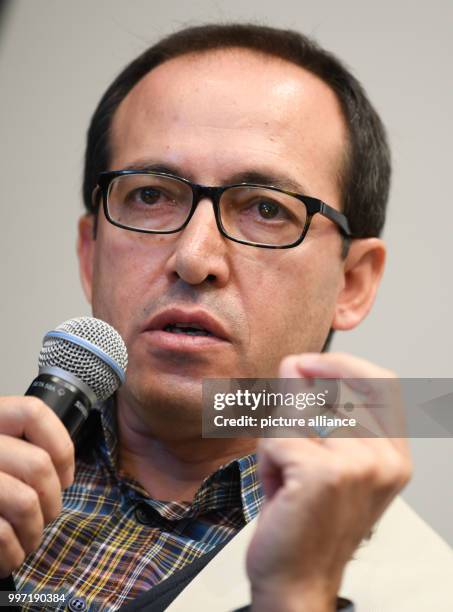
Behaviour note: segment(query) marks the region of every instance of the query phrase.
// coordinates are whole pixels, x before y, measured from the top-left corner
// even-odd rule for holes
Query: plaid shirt
[[[39,549],[28,556],[14,576],[17,591],[32,593],[65,593],[65,604],[54,604],[56,610],[66,610],[69,601],[75,597],[85,599],[89,611],[113,611],[165,579],[175,572],[229,539],[258,513],[263,499],[262,490],[257,477],[255,454],[244,456],[221,467],[203,481],[192,502],[169,502],[152,499],[140,484],[117,469],[117,453],[116,414],[112,403],[92,412],[84,430],[85,435],[77,445],[76,473],[74,482],[63,494],[63,510],[57,518],[47,526]],[[43,610],[31,604],[21,604],[24,610]]]

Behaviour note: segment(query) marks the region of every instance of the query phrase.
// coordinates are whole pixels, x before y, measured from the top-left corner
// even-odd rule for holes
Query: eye
[[[124,195],[123,203],[129,206],[143,206],[155,208],[165,206],[174,206],[177,202],[174,196],[159,187],[149,185],[142,187],[138,187],[127,192]]]
[[[250,217],[254,217],[257,222],[263,222],[267,221],[282,222],[294,220],[294,216],[288,208],[276,200],[266,197],[259,196],[252,199],[247,202],[244,202],[241,208],[241,213]]]
[[[272,219],[276,217],[282,211],[282,207],[276,203],[272,201],[266,200],[261,200],[257,205],[259,213],[264,219]]]
[[[162,192],[158,189],[151,187],[143,187],[145,188],[138,189],[132,192],[133,197],[131,199],[142,202],[146,204],[154,204],[158,202],[163,196]]]

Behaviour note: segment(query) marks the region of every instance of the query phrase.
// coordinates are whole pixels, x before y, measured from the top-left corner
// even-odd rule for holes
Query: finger
[[[410,450],[407,439],[403,438],[389,437],[381,430],[377,420],[369,413],[364,416],[357,419],[357,425],[348,427],[342,426],[329,429],[314,433],[314,439],[327,448],[347,448],[347,440],[357,440],[362,445],[366,446],[379,453],[386,452],[393,455],[395,453],[407,470],[411,470]],[[364,421],[368,427],[361,426]]]
[[[375,474],[377,480],[384,485],[396,486],[400,490],[405,486],[412,476],[412,464],[409,453],[403,453],[391,443],[388,438],[323,438],[321,442],[324,447],[334,453],[339,453],[350,461],[352,470],[356,466],[358,470],[363,470],[367,473]]]
[[[264,438],[259,440],[257,447],[257,459],[259,464],[261,461],[261,468],[264,472],[268,471],[273,472],[275,468],[291,471],[293,468],[300,469],[304,462],[323,461],[330,460],[331,454],[327,449],[311,439],[307,438]]]
[[[375,521],[384,509],[407,482],[408,476],[404,461],[398,452],[384,439],[373,440],[379,447],[374,449],[366,445],[363,440],[348,438],[347,439],[327,440],[321,444],[305,439],[273,439],[260,442],[258,449],[258,469],[266,498],[270,500],[283,485],[286,490],[299,490],[307,497],[312,489],[318,487],[338,488],[347,492],[362,490],[361,496],[369,494],[374,506],[368,509]]]
[[[0,516],[11,525],[20,544],[27,555],[39,546],[41,540],[44,527],[44,520],[41,509],[38,495],[35,490],[19,480],[5,473],[0,473]]]
[[[48,452],[56,469],[63,489],[73,483],[75,465],[74,456],[74,445],[65,427],[55,413],[38,398],[30,397],[23,397],[9,398],[0,398],[0,432],[4,434],[19,438],[23,437],[30,442],[42,448]]]
[[[46,524],[57,517],[61,510],[61,484],[49,454],[43,449],[23,440],[0,434],[0,471],[26,483],[35,490],[38,495],[43,516]]]
[[[285,367],[285,371],[297,370],[305,376],[332,378],[395,378],[395,374],[391,371],[381,367],[364,359],[345,353],[302,353],[298,355],[289,355],[282,360],[281,366]]]
[[[24,550],[20,544],[10,523],[0,516],[0,548],[1,552],[0,559],[0,578],[5,578],[14,570],[21,566],[24,560],[26,555]]]
[[[362,408],[362,415],[357,420],[361,427],[346,432],[342,430],[342,435],[365,436],[380,435],[391,438],[392,444],[398,448],[403,454],[408,455],[409,451],[407,441],[400,436],[405,432],[404,411],[400,394],[399,383],[394,373],[369,362],[351,355],[340,353],[323,354],[307,353],[287,356],[281,363],[279,373],[283,377],[296,377],[298,372],[299,377],[341,379],[343,383],[342,392],[347,386],[364,395],[360,400],[362,405],[358,402],[353,403],[357,415]],[[386,379],[385,385],[381,379]],[[396,432],[400,437],[394,437]]]
[[[331,455],[328,451],[311,440],[304,438],[300,439],[288,438],[266,438],[260,440],[257,446],[257,460],[258,474],[263,487],[265,497],[270,500],[284,483],[286,487],[289,483],[295,481],[300,482],[311,470],[320,474],[323,464]]]
[[[326,355],[307,353],[297,355],[289,355],[281,361],[279,373],[281,377],[294,378],[298,377],[313,382],[316,378],[319,384],[327,384],[337,380],[333,393],[330,397],[334,399],[330,403],[336,405],[330,407],[341,416],[350,417],[355,416],[358,423],[362,426],[356,434],[351,430],[352,435],[380,435],[389,433],[379,419],[373,418],[366,418],[370,413],[370,405],[372,401],[374,407],[377,402],[377,391],[383,391],[378,386],[377,390],[373,382],[383,378],[397,380],[394,374],[366,361],[353,356],[340,353]],[[347,403],[352,404],[355,410],[354,415],[340,413],[340,407]],[[363,403],[367,404],[367,411],[362,413],[362,422],[358,417],[357,411]],[[354,394],[348,393],[348,388],[359,393],[360,397]],[[390,391],[390,382],[384,387],[384,391]],[[341,427],[342,436],[345,432],[345,428]]]

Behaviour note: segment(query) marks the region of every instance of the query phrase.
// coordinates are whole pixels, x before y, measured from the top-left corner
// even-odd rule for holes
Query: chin
[[[134,403],[140,411],[145,411],[149,414],[161,415],[168,419],[169,415],[184,421],[199,420],[201,416],[202,404],[202,381],[186,378],[176,381],[173,376],[167,377],[159,374],[153,376],[147,381],[142,377],[128,379],[122,390],[122,397],[126,403]]]
[[[202,414],[201,401],[198,403],[194,403],[185,397],[177,396],[172,397],[155,395],[146,395],[141,404],[141,409],[146,411],[144,417],[154,435],[162,440],[186,440],[192,438],[200,438],[202,434]]]

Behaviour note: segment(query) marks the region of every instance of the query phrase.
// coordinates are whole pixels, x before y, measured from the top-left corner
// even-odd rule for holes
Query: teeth
[[[181,323],[171,324],[172,326],[180,328],[191,328],[203,330],[203,328],[199,325],[195,323],[190,323],[192,322],[188,323]]]
[[[193,329],[180,329],[176,328],[171,332],[174,333],[179,334],[183,334],[195,336],[206,336],[210,335],[208,331],[203,330]]]
[[[194,327],[195,324],[186,324],[170,324],[165,327],[164,330],[165,331],[176,334],[183,334],[195,336],[208,336],[213,335],[199,326]]]

